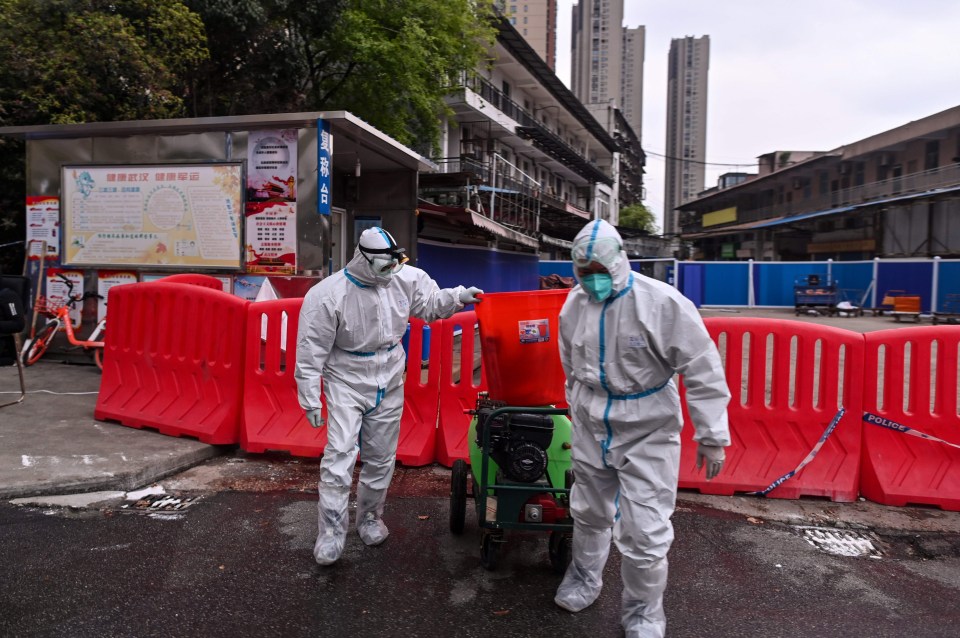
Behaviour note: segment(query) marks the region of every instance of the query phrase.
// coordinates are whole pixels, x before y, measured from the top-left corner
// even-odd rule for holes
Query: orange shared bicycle
[[[47,350],[58,332],[64,330],[70,343],[92,353],[96,366],[102,370],[103,362],[104,341],[106,329],[106,316],[99,322],[86,340],[78,339],[70,314],[77,304],[89,297],[100,297],[94,293],[73,295],[73,283],[64,274],[57,275],[67,286],[67,302],[63,303],[51,298],[40,297],[36,302],[35,311],[49,317],[42,329],[33,338],[26,341],[21,354],[23,364],[29,366],[37,362]]]

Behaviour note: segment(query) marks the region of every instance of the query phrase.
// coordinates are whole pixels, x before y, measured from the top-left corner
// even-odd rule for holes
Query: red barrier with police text
[[[397,456],[398,461],[408,466],[421,466],[434,462],[436,448],[441,359],[439,351],[437,333],[441,331],[442,320],[429,324],[428,330],[422,320],[411,317],[408,343],[403,415],[401,420]],[[426,370],[421,367],[424,356],[424,336],[428,339],[428,366]]]
[[[478,393],[487,389],[486,380],[481,366],[479,383],[475,382],[475,362],[478,358],[476,349],[477,317],[475,311],[463,311],[443,321],[440,341],[442,377],[439,381],[440,392],[439,403],[439,425],[436,452],[436,461],[449,468],[457,458],[469,462],[467,434],[471,418],[465,411],[474,409]]]
[[[299,403],[294,375],[296,360],[297,334],[302,297],[251,303],[248,308],[246,336],[247,354],[244,369],[243,425],[241,432],[241,447],[248,452],[285,451],[297,456],[318,457],[322,455],[327,441],[327,427],[316,429],[311,427]],[[321,396],[322,416],[326,418],[326,406]]]
[[[95,419],[116,421],[134,428],[150,427],[168,435],[194,437],[208,444],[232,444],[238,442],[243,381],[244,329],[248,302],[232,295],[204,287],[158,281],[112,287],[107,301],[110,315],[109,338],[105,345],[103,374],[95,414]]]
[[[958,411],[960,326],[933,326],[884,330],[866,334],[865,366],[863,371],[864,397],[864,431],[861,488],[863,497],[878,503],[899,506],[914,504],[934,505],[951,511],[960,511],[960,418]]]
[[[684,425],[679,486],[711,494],[731,495],[736,492],[760,492],[807,461],[803,469],[768,493],[770,497],[794,499],[803,496],[823,496],[842,503],[857,500],[861,443],[862,388],[860,367],[864,350],[864,335],[836,328],[795,321],[748,318],[708,318],[704,321],[723,358],[727,382],[732,395],[728,410],[732,443],[726,450],[726,463],[720,475],[709,482],[695,466],[697,445],[693,440],[694,431],[683,392]],[[808,458],[842,406],[846,411],[813,459]]]

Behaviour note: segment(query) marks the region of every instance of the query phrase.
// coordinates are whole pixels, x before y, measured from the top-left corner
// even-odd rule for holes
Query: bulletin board
[[[73,266],[120,266],[240,269],[242,264],[244,172],[241,162],[220,163],[137,165],[66,165],[61,168],[63,264]]]

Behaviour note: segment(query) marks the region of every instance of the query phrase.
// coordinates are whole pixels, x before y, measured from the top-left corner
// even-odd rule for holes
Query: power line
[[[744,167],[750,167],[755,166],[755,162],[743,163],[724,163],[703,161],[687,158],[682,158],[658,153],[644,149],[644,153],[647,155],[651,155],[665,159],[681,161],[698,164],[713,166]]]

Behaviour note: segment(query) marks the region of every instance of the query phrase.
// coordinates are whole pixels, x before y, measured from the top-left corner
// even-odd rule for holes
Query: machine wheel
[[[482,566],[490,571],[496,570],[501,546],[503,542],[503,531],[484,531],[482,536],[480,557]]]
[[[572,558],[572,534],[565,532],[553,531],[550,536],[549,543],[549,557],[551,565],[556,573],[563,574],[566,570]]]
[[[25,352],[23,364],[29,366],[34,364],[41,358],[48,348],[56,333],[57,329],[56,325],[51,324],[44,327],[44,328],[29,345]]]
[[[456,459],[453,464],[451,475],[450,508],[450,515],[449,524],[451,533],[458,535],[462,533],[464,528],[466,508],[467,488],[467,477],[469,470],[465,461],[461,459]]]

